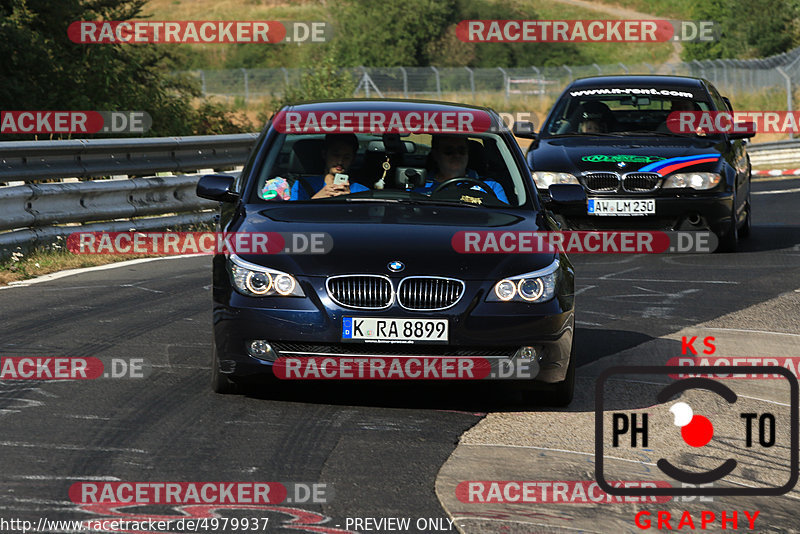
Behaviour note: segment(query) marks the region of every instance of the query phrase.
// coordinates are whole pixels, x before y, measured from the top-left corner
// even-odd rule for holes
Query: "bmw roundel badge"
[[[391,262],[388,265],[389,270],[393,272],[399,272],[403,270],[404,270],[405,266],[402,262],[396,260]]]

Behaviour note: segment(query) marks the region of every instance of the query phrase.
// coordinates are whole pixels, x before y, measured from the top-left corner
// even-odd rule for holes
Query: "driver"
[[[463,177],[479,179],[477,172],[467,168],[469,157],[469,149],[468,140],[465,136],[451,135],[433,135],[431,144],[430,160],[433,168],[425,185],[414,189],[411,191],[430,195],[433,189],[441,183],[454,178]],[[485,180],[484,183],[488,189],[491,189],[500,201],[508,203],[507,197],[501,185],[493,180]],[[473,185],[471,189],[480,190],[477,185]]]
[[[325,163],[325,174],[298,179],[294,184],[291,191],[291,200],[303,200],[334,197],[335,196],[365,191],[369,188],[357,183],[349,183],[345,185],[334,184],[335,174],[345,174],[354,161],[359,147],[358,137],[354,134],[326,134],[322,153]]]

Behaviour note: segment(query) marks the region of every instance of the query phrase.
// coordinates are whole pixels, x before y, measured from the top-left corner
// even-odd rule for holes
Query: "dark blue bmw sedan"
[[[534,372],[524,380],[513,380],[514,386],[545,391],[552,403],[564,405],[572,401],[576,366],[572,356],[574,325],[574,272],[568,257],[557,252],[485,249],[469,251],[459,244],[465,233],[503,232],[508,235],[558,230],[549,212],[543,210],[520,147],[497,114],[491,110],[448,103],[401,100],[352,100],[308,103],[283,108],[266,126],[240,176],[205,175],[197,185],[198,196],[221,201],[220,232],[281,237],[281,249],[259,254],[250,247],[218,254],[213,259],[213,334],[212,384],[215,392],[230,393],[241,380],[277,374],[281,361],[332,363],[393,359],[403,362],[481,358],[494,364],[527,361]],[[554,190],[554,201],[576,201],[565,188],[562,200]]]

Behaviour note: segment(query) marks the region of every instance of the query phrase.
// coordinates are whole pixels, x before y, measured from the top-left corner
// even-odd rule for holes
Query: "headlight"
[[[248,296],[289,296],[304,297],[304,294],[293,275],[247,262],[232,253],[229,265],[234,286],[241,293]]]
[[[545,171],[534,171],[532,175],[538,189],[547,189],[550,185],[557,184],[579,184],[579,182],[575,176],[569,173]]]
[[[721,175],[716,173],[698,172],[694,173],[680,173],[669,176],[664,182],[662,188],[692,188],[696,190],[706,190],[714,187],[721,181]]]
[[[558,276],[559,260],[555,259],[553,263],[544,269],[504,279],[495,284],[492,292],[487,295],[486,301],[499,302],[506,302],[511,301],[535,303],[545,302],[553,298],[555,294],[556,278]]]

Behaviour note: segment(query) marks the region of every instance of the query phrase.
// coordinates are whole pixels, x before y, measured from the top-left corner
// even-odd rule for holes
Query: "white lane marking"
[[[766,403],[773,404],[786,407],[791,407],[791,404],[788,404],[761,398],[743,395],[737,395],[742,398],[746,398],[752,400],[760,401]]]
[[[718,327],[700,327],[703,329],[712,330],[735,331],[739,332],[756,333],[779,335],[789,336],[800,337],[800,334],[780,332],[758,330],[744,329],[728,328]],[[794,291],[800,291],[799,289]]]
[[[46,449],[63,450],[74,450],[78,451],[89,450],[103,452],[130,452],[135,453],[148,454],[148,451],[142,449],[126,448],[104,447],[96,447],[84,445],[55,444],[37,443],[10,441],[0,441],[0,447],[42,448]]]
[[[130,287],[156,293],[164,293],[163,291],[157,290],[152,289],[144,287],[140,287],[139,284],[144,283],[144,281],[140,281],[132,284],[122,284],[118,286],[124,288]]]
[[[800,192],[800,188],[791,188],[793,189],[777,190],[751,192],[751,195],[761,195],[782,194],[795,193]]]
[[[601,277],[599,278],[591,278],[594,280],[617,281],[640,282],[663,282],[680,283],[693,284],[697,283],[712,284],[738,284],[741,282],[735,281],[703,280],[688,280],[666,279],[644,279],[636,278],[632,279],[618,278],[611,278]]]
[[[73,275],[122,267],[143,263],[162,260],[169,260],[207,256],[204,254],[193,254],[191,255],[170,256],[153,258],[143,258],[91,267],[72,269],[44,275],[28,280],[11,282],[5,286],[0,286],[0,290],[18,287],[27,287],[31,285],[54,280]]]
[[[580,310],[580,313],[586,313],[603,316],[603,317],[607,317],[611,319],[619,319],[619,317],[615,315],[606,313],[604,312],[600,312],[588,310],[582,309],[584,310]]]
[[[575,322],[576,325],[587,326],[603,326],[603,324],[590,322],[577,320]]]
[[[599,279],[601,280],[605,280],[609,279],[614,276],[630,272],[641,269],[641,267],[636,267],[632,268],[617,272],[613,273],[609,273],[600,277]]]
[[[589,290],[598,287],[594,285],[588,285],[590,286],[583,287],[575,292],[574,295],[576,295],[580,294]]]
[[[645,255],[641,254],[633,254],[626,258],[614,261],[592,261],[590,265],[617,265],[631,262]]]
[[[78,419],[97,420],[103,420],[107,421],[112,419],[109,417],[105,417],[93,415],[82,415],[70,414],[65,417]]]

